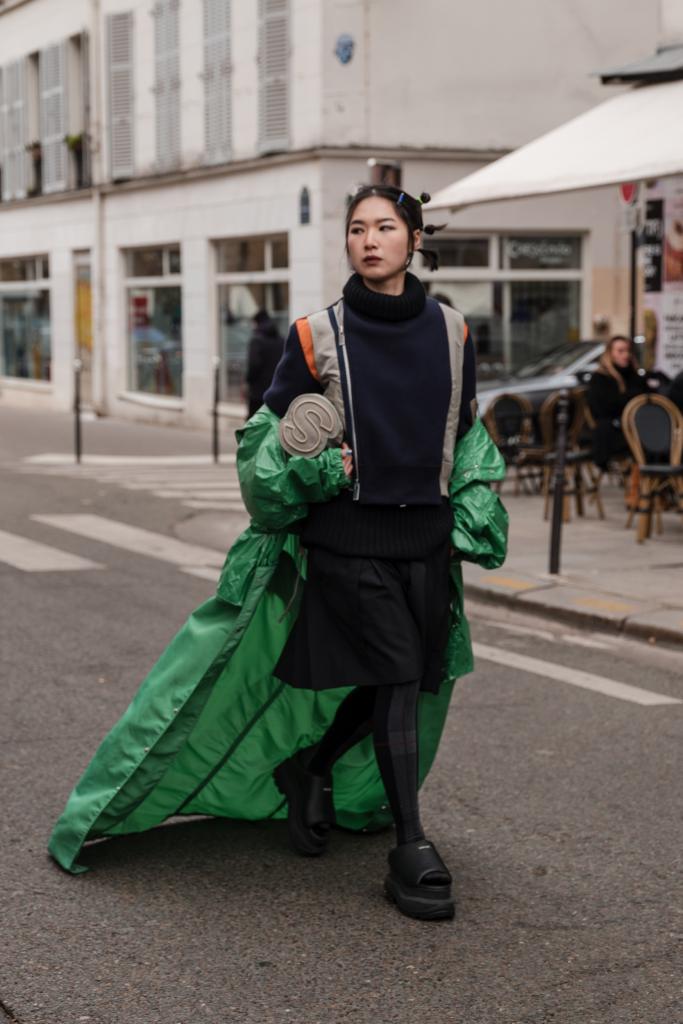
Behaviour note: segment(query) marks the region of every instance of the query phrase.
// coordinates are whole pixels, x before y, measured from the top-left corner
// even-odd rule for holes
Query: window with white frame
[[[581,323],[582,239],[580,235],[535,235],[521,233],[507,236],[444,236],[429,239],[428,247],[439,252],[440,266],[436,273],[422,273],[431,295],[448,301],[465,315],[475,343],[479,378],[485,380],[514,370],[545,352],[562,344],[579,340]]]
[[[159,170],[168,170],[178,166],[180,159],[180,61],[179,38],[179,0],[157,0],[153,8],[155,49],[155,80],[156,162]]]
[[[290,53],[289,30],[289,0],[259,0],[259,146],[262,151],[286,149],[289,144],[289,57]]]
[[[215,243],[218,293],[219,335],[219,348],[222,368],[221,379],[221,399],[236,404],[242,400],[250,338],[254,331],[254,317],[261,309],[268,314],[283,338],[289,327],[289,256],[288,235],[254,236],[220,240]]]
[[[45,255],[0,260],[0,376],[37,381],[49,381],[51,377],[51,335],[49,261]]]
[[[134,24],[133,11],[110,14],[107,19],[108,106],[109,110],[109,167],[112,180],[127,179],[134,175],[134,99],[133,54]]]
[[[0,99],[0,160],[3,170],[3,199],[20,198],[85,186],[89,180],[88,133],[87,33],[81,33],[29,54],[5,68],[1,76]]]
[[[127,326],[129,358],[128,386],[131,391],[163,396],[180,397],[182,393],[183,356],[182,337],[181,253],[179,245],[169,245],[129,249],[125,251]]]
[[[203,78],[204,86],[204,124],[206,162],[217,163],[230,159],[232,138],[231,0],[203,0],[204,58]]]

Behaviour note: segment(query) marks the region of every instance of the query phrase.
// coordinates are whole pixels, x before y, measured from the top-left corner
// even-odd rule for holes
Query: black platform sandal
[[[430,920],[455,917],[455,906],[451,890],[452,877],[432,843],[424,839],[396,846],[388,855],[390,871],[385,880],[386,894],[394,901],[401,912],[413,918]]]
[[[331,827],[335,821],[331,779],[313,774],[306,768],[312,752],[310,748],[298,752],[278,766],[273,774],[277,788],[287,798],[289,835],[291,844],[296,851],[307,856],[317,856],[325,852]]]

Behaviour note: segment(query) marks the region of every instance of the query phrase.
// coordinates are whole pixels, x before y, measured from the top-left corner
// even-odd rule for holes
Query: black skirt
[[[299,615],[273,674],[294,687],[318,690],[347,686],[376,686],[420,680],[422,690],[437,693],[440,685],[449,625],[450,598],[449,579],[449,543],[445,543],[425,559],[412,561],[339,555],[321,548],[309,548],[307,574]]]

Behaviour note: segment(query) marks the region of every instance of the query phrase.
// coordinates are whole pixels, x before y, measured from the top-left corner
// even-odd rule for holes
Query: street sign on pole
[[[637,205],[639,195],[639,182],[624,182],[619,185],[619,194],[622,204],[628,207]]]

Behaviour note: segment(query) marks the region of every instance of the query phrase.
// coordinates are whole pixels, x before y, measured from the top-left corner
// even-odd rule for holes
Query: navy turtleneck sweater
[[[447,335],[443,316],[436,301],[427,298],[420,280],[407,273],[405,291],[397,297],[368,290],[358,275],[351,276],[344,289],[344,327],[352,387],[357,449],[356,466],[360,488],[357,502],[347,490],[328,503],[312,505],[301,530],[302,540],[307,546],[320,546],[339,553],[359,556],[415,559],[424,557],[448,539],[452,525],[450,506],[440,495],[439,482],[444,431],[451,390]],[[291,328],[284,353],[264,402],[281,417],[298,394],[323,391],[308,370],[295,327]],[[472,341],[465,344],[462,396],[458,437],[471,426],[470,402],[475,396],[475,365]]]

